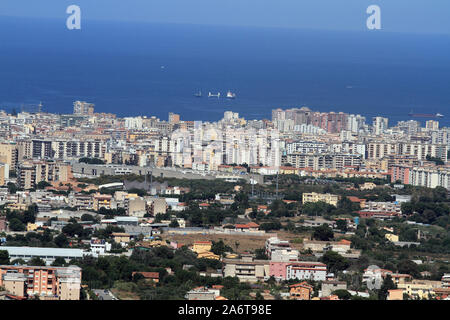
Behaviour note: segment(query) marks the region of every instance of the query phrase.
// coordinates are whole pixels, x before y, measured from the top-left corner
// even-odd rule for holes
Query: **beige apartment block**
[[[312,202],[317,202],[321,201],[327,203],[331,205],[337,206],[338,200],[339,202],[339,197],[338,195],[328,194],[321,194],[313,192],[311,193],[303,193],[302,201],[303,203]]]

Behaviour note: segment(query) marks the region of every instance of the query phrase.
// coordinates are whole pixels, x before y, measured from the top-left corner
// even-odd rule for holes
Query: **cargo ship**
[[[441,118],[445,116],[439,113],[434,114],[424,113],[415,113],[411,112],[408,114],[410,117],[414,117],[431,118]]]

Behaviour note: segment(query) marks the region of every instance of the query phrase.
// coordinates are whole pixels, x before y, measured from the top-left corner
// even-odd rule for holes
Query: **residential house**
[[[300,283],[291,285],[289,286],[290,290],[290,296],[292,299],[299,300],[310,300],[313,292],[314,291],[312,286],[310,285],[305,281]]]

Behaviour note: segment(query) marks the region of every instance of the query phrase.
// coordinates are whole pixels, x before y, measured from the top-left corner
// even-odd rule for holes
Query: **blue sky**
[[[159,23],[181,23],[215,25],[244,26],[277,27],[300,28],[334,30],[366,30],[366,8],[372,4],[380,5],[381,9],[383,31],[400,32],[450,34],[450,0],[444,0],[68,0],[0,0],[0,16],[7,16],[66,19],[66,7],[72,4],[81,6],[83,19],[92,20],[129,21]]]

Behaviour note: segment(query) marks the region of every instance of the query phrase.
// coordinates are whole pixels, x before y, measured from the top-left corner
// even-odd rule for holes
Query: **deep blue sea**
[[[369,123],[374,115],[389,116],[391,126],[400,120],[410,120],[408,113],[412,110],[417,113],[441,113],[447,116],[440,120],[442,125],[450,126],[450,37],[442,35],[421,35],[380,32],[337,32],[327,31],[150,24],[83,21],[82,30],[70,31],[65,28],[65,20],[44,20],[0,17],[0,108],[9,111],[22,105],[26,108],[42,101],[45,111],[60,113],[71,113],[73,100],[83,100],[95,103],[97,112],[111,112],[121,116],[147,115],[167,119],[168,112],[180,113],[183,120],[218,121],[226,110],[238,112],[247,119],[271,118],[271,109],[278,108],[307,106],[314,110],[356,113],[366,116]],[[193,97],[200,89],[205,96],[209,92],[226,94],[229,89],[238,96],[235,100]]]

